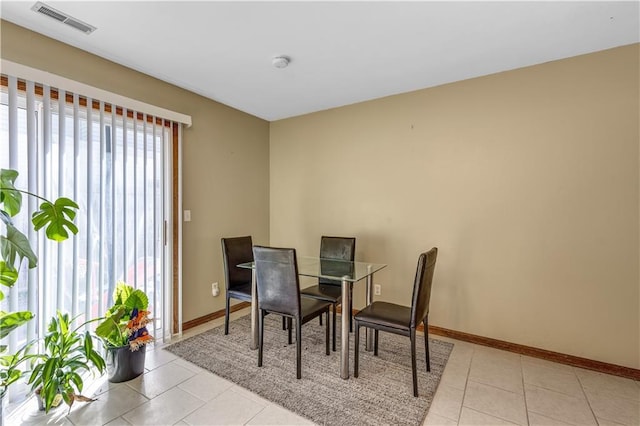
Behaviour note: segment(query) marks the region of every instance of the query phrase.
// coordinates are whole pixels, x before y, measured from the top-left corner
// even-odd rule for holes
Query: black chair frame
[[[223,238],[221,240],[225,279],[226,298],[225,311],[225,325],[224,334],[227,335],[229,331],[230,298],[247,302],[251,302],[252,298],[251,290],[252,280],[252,273],[250,269],[244,269],[236,267],[239,263],[253,262],[252,240],[251,236],[245,236],[241,237]]]
[[[333,280],[320,279],[317,285],[301,290],[301,296],[331,302],[332,304],[332,331],[333,335],[332,346],[332,350],[336,352],[336,332],[337,306],[341,301],[341,282]],[[355,257],[355,238],[351,237],[339,237],[321,236],[320,258],[331,260],[343,260],[354,261]],[[346,310],[343,306],[342,313],[343,319],[346,312],[348,316],[350,331],[353,331],[353,283],[349,282],[350,303]],[[334,253],[330,253],[331,246],[337,244],[342,244],[345,250],[343,257]],[[322,317],[319,318],[320,325],[322,325]],[[328,251],[326,247],[330,247]]]
[[[428,317],[431,286],[437,253],[437,248],[433,247],[429,252],[421,254],[419,258],[414,285],[411,308],[384,302],[375,302],[354,316],[355,328],[354,377],[359,377],[359,357],[360,327],[374,329],[374,356],[378,356],[379,331],[387,332],[408,337],[411,343],[411,351],[413,390],[414,397],[418,397],[416,350],[416,328],[421,322],[424,326],[424,336],[426,371],[430,373],[430,357],[428,331]],[[382,307],[381,311],[400,313],[402,317],[410,320],[405,323],[389,314],[375,316],[376,307]],[[410,310],[409,315],[405,315]]]
[[[295,249],[290,249],[255,246],[254,251],[258,291],[259,311],[259,318],[258,366],[262,368],[263,360],[264,336],[264,317],[268,314],[274,314],[281,315],[288,325],[288,343],[292,344],[292,324],[295,320],[296,334],[296,378],[301,379],[302,325],[324,314],[326,319],[325,332],[325,355],[330,355],[329,309],[331,304],[325,301],[317,300],[301,300],[296,254]],[[268,274],[264,273],[262,261],[268,264],[281,263]]]

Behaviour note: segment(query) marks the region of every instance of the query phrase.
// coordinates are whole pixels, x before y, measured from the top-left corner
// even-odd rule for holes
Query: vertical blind
[[[0,167],[14,169],[20,172],[15,186],[51,200],[64,196],[73,199],[80,207],[75,221],[80,231],[68,240],[58,243],[47,240],[41,232],[35,233],[29,219],[40,203],[35,197],[23,197],[23,209],[14,219],[14,224],[27,236],[38,258],[38,268],[28,270],[25,262],[21,264],[19,279],[0,306],[5,311],[30,310],[37,318],[10,335],[9,348],[16,348],[23,342],[42,336],[51,317],[59,310],[78,316],[77,323],[102,316],[112,302],[112,291],[120,280],[147,292],[154,322],[152,335],[158,340],[170,335],[171,317],[170,260],[171,246],[166,244],[166,224],[171,215],[171,145],[176,143],[178,123],[36,82],[23,80],[13,76],[2,75],[0,89]]]

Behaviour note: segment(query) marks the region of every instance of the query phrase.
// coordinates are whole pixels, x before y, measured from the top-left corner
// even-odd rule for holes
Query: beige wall
[[[271,244],[296,247],[300,254],[317,254],[321,234],[357,236],[356,259],[389,264],[375,279],[382,287],[382,299],[408,305],[418,254],[436,245],[440,249],[431,303],[430,324],[460,331],[640,369],[639,288],[639,48],[638,44],[270,123]],[[355,307],[363,306],[363,289],[359,287]]]
[[[255,242],[265,244],[269,242],[269,123],[262,120],[135,71],[58,42],[5,21],[1,21],[1,52],[2,58],[43,70],[135,99],[192,116],[193,126],[184,130],[183,161],[183,206],[192,211],[192,221],[184,224],[183,255],[183,319],[187,321],[224,308],[224,296],[214,298],[211,294],[211,282],[218,281],[224,288],[224,279],[220,243],[220,237],[252,234]]]
[[[639,218],[639,45],[634,45],[271,123],[267,122],[1,20],[1,54],[4,58],[193,116],[193,126],[184,132],[184,208],[192,210],[193,221],[184,225],[184,321],[223,309],[223,298],[210,296],[210,282],[223,280],[219,238],[223,236],[252,234],[256,243],[298,247],[299,254],[316,254],[321,234],[357,236],[357,259],[390,264],[375,280],[384,287],[381,299],[408,304],[418,253],[435,245],[440,248],[432,302],[431,323],[443,327],[640,369]],[[363,288],[356,288],[356,307],[363,304]]]

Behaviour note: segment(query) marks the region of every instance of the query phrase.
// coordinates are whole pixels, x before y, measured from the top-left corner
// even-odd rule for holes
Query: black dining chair
[[[416,361],[416,328],[422,321],[424,325],[425,351],[426,355],[426,371],[430,372],[430,360],[428,338],[428,317],[430,296],[438,249],[435,247],[419,256],[413,291],[411,307],[402,306],[392,303],[377,301],[364,308],[354,316],[355,330],[354,377],[358,378],[359,362],[359,331],[360,327],[370,328],[374,329],[374,356],[378,356],[378,334],[380,330],[409,337],[411,342],[411,354],[414,398],[418,396]]]
[[[226,294],[225,319],[225,335],[227,335],[229,330],[230,298],[251,302],[252,296],[252,270],[237,267],[238,264],[249,262],[253,262],[252,240],[251,236],[242,236],[244,237],[221,238],[225,278]]]
[[[329,268],[340,269],[340,262],[336,262],[332,265],[328,262],[323,262],[323,260],[336,260],[353,262],[355,257],[355,247],[356,239],[351,237],[340,237],[322,236],[320,248],[321,268],[321,273],[326,273],[329,275],[347,275],[354,271],[339,271],[333,270],[330,274],[322,268]],[[301,290],[301,295],[304,297],[330,302],[333,308],[333,334],[332,349],[336,352],[336,308],[338,303],[341,303],[342,296],[341,285],[341,281],[322,278],[319,278],[318,284]],[[342,309],[342,319],[347,315],[349,319],[350,331],[353,331],[352,314],[352,297],[350,297],[350,303],[348,309]],[[349,283],[349,290],[351,296],[352,294],[353,284]],[[341,264],[347,266],[352,266],[349,264]]]
[[[264,340],[264,318],[267,313],[280,315],[287,319],[290,344],[292,331],[291,322],[295,320],[296,334],[296,378],[301,379],[301,357],[302,325],[324,313],[326,318],[325,345],[326,356],[330,354],[329,343],[329,302],[304,298],[300,297],[299,281],[296,252],[293,248],[279,248],[256,246],[253,249],[254,254],[258,296],[259,322],[258,367],[262,367]]]

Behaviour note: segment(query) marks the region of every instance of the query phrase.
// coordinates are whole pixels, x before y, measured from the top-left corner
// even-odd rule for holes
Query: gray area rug
[[[430,338],[431,372],[426,372],[423,336],[417,338],[417,357],[419,397],[413,398],[411,369],[410,340],[406,337],[379,332],[379,357],[364,350],[364,327],[361,334],[359,378],[353,378],[353,348],[354,336],[351,332],[350,380],[342,380],[339,374],[340,352],[340,335],[337,336],[338,348],[329,356],[325,356],[324,329],[316,319],[304,325],[302,331],[302,379],[296,380],[295,355],[295,330],[293,345],[287,345],[287,332],[282,330],[281,316],[268,315],[265,320],[263,367],[257,367],[257,350],[250,350],[250,317],[246,316],[231,322],[229,335],[225,336],[223,325],[169,346],[165,349],[178,356],[237,384],[301,416],[321,425],[420,425],[426,416],[453,345],[453,344]]]

